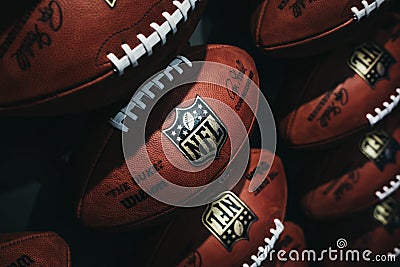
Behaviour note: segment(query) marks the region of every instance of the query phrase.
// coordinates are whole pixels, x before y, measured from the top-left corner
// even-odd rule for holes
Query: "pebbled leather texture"
[[[149,26],[153,22],[161,25],[165,20],[163,12],[173,13],[177,8],[170,0],[143,1],[117,0],[113,9],[104,1],[89,1],[41,0],[27,13],[0,34],[0,114],[37,115],[49,115],[71,113],[97,108],[113,103],[130,94],[143,82],[144,77],[150,76],[156,69],[168,63],[188,41],[197,24],[204,9],[206,1],[197,2],[196,8],[189,11],[188,20],[177,25],[178,30],[176,34],[169,34],[165,45],[156,45],[152,56],[146,55],[139,60],[139,67],[126,69],[124,77],[120,77],[113,72],[113,67],[106,55],[111,52],[122,58],[124,54],[121,44],[128,43],[132,49],[140,43],[136,36],[140,33],[147,37],[155,30]]]
[[[14,233],[0,234],[0,266],[52,266],[69,267],[71,266],[70,257],[70,251],[68,246],[63,239],[56,234],[51,232],[36,233]]]

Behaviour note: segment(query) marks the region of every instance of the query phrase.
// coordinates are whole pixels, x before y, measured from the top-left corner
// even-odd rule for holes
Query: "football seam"
[[[347,137],[349,137],[363,129],[368,128],[368,123],[366,123],[358,127],[347,131],[335,136],[317,141],[299,144],[290,144],[291,149],[311,149],[316,147],[320,145],[332,145],[332,143],[340,141]]]
[[[393,248],[393,251],[388,253],[390,255],[395,255],[397,258],[400,254],[400,242],[399,245]]]
[[[375,196],[381,201],[388,197],[396,191],[400,186],[400,175],[396,175],[394,179],[390,181],[389,180],[389,185],[384,185],[381,192],[379,188],[375,193]]]
[[[293,106],[294,113],[290,116],[290,112],[289,114],[290,118],[289,116],[288,126],[285,132],[285,139],[291,143],[293,142],[288,140],[292,139],[291,138],[290,133],[292,130],[294,126],[294,122],[298,115],[298,108],[301,107],[301,102],[302,102],[304,98],[308,87],[312,80],[312,78],[317,71],[320,66],[320,63],[317,63],[319,64],[315,67],[313,69],[310,75],[309,75],[305,84],[302,88],[301,94],[297,101]]]
[[[183,53],[179,53],[167,66],[167,67],[161,69],[159,72],[163,72],[164,71],[177,59],[183,60],[182,59],[182,58],[187,60],[191,63],[198,61],[196,60],[191,60],[190,57],[196,57],[192,55],[194,55],[198,53],[200,54],[207,51],[224,48],[231,48],[229,49],[235,48],[236,50],[240,50],[245,51],[240,48],[228,45],[220,44],[222,45],[208,45],[207,47],[203,47],[200,49],[198,49],[187,54],[188,55],[183,55]],[[126,115],[125,109],[130,106],[128,104],[119,109],[119,111],[111,118],[109,122],[110,122],[111,126],[117,130],[124,132],[124,130],[116,126],[120,121],[117,117],[119,113],[123,113],[124,117],[122,121],[121,122],[128,118],[132,120],[132,118]],[[148,80],[143,83],[143,85],[151,83],[154,83],[153,79],[149,79],[155,76],[155,74],[153,74]],[[252,81],[259,87],[259,79],[258,75],[254,78],[257,78],[256,81]],[[250,58],[249,58],[254,66],[256,70],[256,65],[254,61]],[[257,99],[257,103],[256,107],[258,107],[258,104],[260,96],[258,93]],[[255,119],[253,115],[253,119],[251,123],[251,127],[254,123]],[[131,99],[136,95],[136,91],[132,96]],[[172,82],[172,81],[175,77],[174,76],[170,82]],[[179,64],[184,63],[183,61]]]
[[[100,54],[107,42],[115,36],[123,32],[135,27],[143,21],[149,14],[154,8],[163,2],[163,0],[159,0],[158,2],[153,4],[150,9],[146,11],[144,15],[138,21],[131,25],[121,30],[115,32],[107,37],[98,50],[96,57],[96,62],[100,61],[99,60]],[[105,61],[101,63],[96,63],[96,66],[103,66],[111,63],[109,61]]]
[[[94,159],[88,172],[87,179],[85,179],[85,183],[82,187],[82,191],[79,198],[79,204],[77,210],[77,217],[80,218],[82,217],[82,211],[84,199],[86,198],[88,184],[91,179],[93,173],[96,168],[95,168],[99,163],[99,159],[102,155],[106,146],[107,146],[112,136],[114,131],[114,127],[110,127],[108,134],[107,132],[107,137],[102,144],[101,148]]]
[[[136,67],[139,65],[138,60],[146,55],[151,56],[153,52],[154,47],[159,44],[165,45],[167,41],[166,42],[167,35],[171,33],[175,35],[178,30],[177,28],[179,24],[186,22],[189,18],[188,13],[196,8],[196,5],[202,0],[183,0],[183,2],[176,1],[172,1],[172,3],[176,8],[172,14],[165,11],[161,14],[165,19],[161,26],[156,23],[150,23],[150,26],[154,31],[149,35],[147,37],[140,33],[135,36],[139,40],[139,44],[132,49],[127,43],[122,43],[121,47],[125,54],[120,59],[112,52],[107,54],[107,58],[110,60],[114,67],[114,72],[121,76],[124,74],[125,69],[131,66]],[[167,25],[167,30],[162,32],[162,25]],[[177,11],[180,16],[180,18],[175,19],[174,16]],[[183,9],[183,4],[189,5],[188,10]],[[158,38],[158,40],[150,39],[154,36]],[[135,54],[136,51],[138,55]]]
[[[276,218],[273,221],[274,225],[266,232],[272,234],[272,236],[269,236],[264,239],[264,241],[263,245],[258,247],[258,252],[255,254],[251,255],[250,259],[252,260],[250,266],[246,263],[243,264],[243,267],[248,267],[259,266],[259,263],[261,263],[265,261],[267,259],[262,256],[267,256],[269,253],[271,249],[272,251],[276,243],[279,239],[285,229],[285,227],[283,223],[280,219]],[[247,262],[247,258],[245,261]]]
[[[257,45],[259,45],[261,37],[261,26],[265,16],[266,16],[265,11],[269,3],[269,1],[264,1],[263,6],[260,12],[262,14],[258,21],[257,25],[256,34],[256,41]]]
[[[284,198],[284,204],[281,210],[283,213],[282,219],[284,219],[286,212],[287,207],[288,191],[287,181],[286,174],[284,166],[284,164],[281,158],[274,153],[273,154],[273,159],[270,170],[269,171],[266,175],[266,180],[268,177],[268,176],[272,169],[272,167],[274,167],[280,171],[283,181],[284,191],[284,195],[283,200]],[[271,181],[272,184],[275,181]]]
[[[309,42],[331,36],[333,33],[346,27],[351,24],[354,20],[355,19],[350,19],[342,24],[323,32],[316,35],[309,36],[304,39],[293,41],[287,43],[283,43],[274,45],[262,45],[258,44],[258,48],[259,47],[267,51],[282,49],[295,47],[298,46],[303,45]]]
[[[5,244],[0,246],[0,249],[8,248],[25,242],[43,237],[56,237],[56,235],[52,233],[45,233],[41,234],[32,234],[29,236],[6,242],[5,243]]]
[[[29,99],[25,100],[17,101],[0,106],[0,111],[6,110],[7,111],[17,110],[27,108],[33,108],[38,105],[42,104],[46,104],[49,102],[53,101],[58,98],[72,95],[91,85],[96,83],[103,82],[105,78],[113,75],[112,70],[107,70],[100,74],[96,77],[90,78],[90,79],[68,87],[61,89],[57,92],[52,93],[48,93],[47,95],[36,97]]]
[[[366,116],[371,127],[372,127],[380,121],[385,117],[391,114],[391,113],[398,105],[400,101],[400,87],[394,90],[398,94],[396,95],[390,95],[389,97],[392,102],[390,103],[386,101],[382,103],[383,109],[379,108],[381,107],[376,107],[373,112],[368,113]],[[374,113],[375,111],[376,116],[370,113]]]

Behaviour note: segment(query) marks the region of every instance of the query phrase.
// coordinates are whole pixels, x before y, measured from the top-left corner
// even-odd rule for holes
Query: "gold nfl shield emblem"
[[[374,210],[373,213],[374,219],[376,220],[386,227],[393,230],[399,228],[400,226],[400,203],[394,199],[392,198],[388,198],[376,205]]]
[[[181,152],[189,161],[193,166],[200,166],[217,157],[227,138],[227,132],[226,128],[220,119],[200,96],[197,96],[193,104],[186,108],[175,108],[176,113],[175,120],[172,126],[167,129],[163,130],[163,134],[167,136],[169,139]]]
[[[202,222],[205,226],[222,244],[228,251],[231,251],[234,244],[240,240],[249,238],[248,235],[251,224],[258,219],[254,212],[249,208],[232,192],[226,191],[221,194],[216,201],[208,205],[202,216]]]
[[[365,138],[361,141],[360,148],[361,152],[368,158],[375,163],[379,170],[383,171],[386,164],[391,163],[396,164],[396,153],[400,150],[400,146],[398,142],[391,136],[386,132],[382,130],[375,130],[377,131],[372,131],[366,134]]]
[[[367,42],[356,48],[351,56],[348,61],[348,65],[362,78],[369,84],[373,90],[376,84],[376,83],[382,79],[389,79],[389,70],[392,65],[396,62],[390,53],[383,48],[376,44],[369,42]]]

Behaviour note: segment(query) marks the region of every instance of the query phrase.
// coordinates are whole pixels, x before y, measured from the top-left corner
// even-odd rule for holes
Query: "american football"
[[[148,244],[145,248],[149,253],[145,258],[149,261],[143,266],[189,266],[191,261],[204,267],[221,266],[258,266],[253,262],[262,263],[266,258],[268,253],[274,246],[284,230],[283,219],[285,214],[287,193],[285,173],[281,160],[266,150],[252,149],[248,168],[243,178],[233,190],[222,193],[218,199],[205,207],[186,209],[180,209],[178,214],[165,228],[164,232],[154,240],[154,244]],[[264,182],[256,192],[249,192],[250,181],[257,176],[262,176]],[[254,173],[254,169],[260,164],[259,172]],[[263,167],[272,165],[269,172]]]
[[[375,255],[380,255],[382,260],[384,256],[391,255],[399,256],[399,251],[398,249],[400,237],[400,213],[399,190],[394,196],[383,201],[377,204],[366,211],[361,213],[356,213],[350,217],[340,220],[336,220],[321,226],[323,232],[326,233],[322,239],[324,244],[323,247],[331,246],[335,246],[335,249],[340,248],[346,251],[357,250],[361,252],[366,250],[372,253],[366,254],[370,261],[364,261],[361,266],[391,266],[383,262],[379,263],[374,262]],[[326,260],[322,266],[360,266],[360,263],[355,260],[330,261]]]
[[[0,108],[0,115],[53,115],[91,110],[117,101],[124,97],[129,97],[140,84],[157,70],[165,67],[177,54],[180,48],[186,44],[196,26],[205,7],[205,0],[157,1],[139,1],[129,0],[107,1],[88,1],[38,0],[33,8],[0,33]]]
[[[25,233],[14,233],[0,234],[0,266],[43,266],[48,267],[52,266],[67,267],[71,266],[69,245],[68,246],[63,239],[56,234],[51,232],[45,232],[41,233],[37,232],[27,232]]]
[[[339,217],[351,214],[359,210],[365,209],[391,196],[400,186],[400,111],[390,116],[380,125],[342,144],[328,153],[316,153],[312,161],[318,161],[319,168],[312,165],[300,175],[308,189],[302,201],[306,213],[316,219],[325,219]]]
[[[319,57],[314,61],[310,60],[309,64],[303,62],[296,66],[291,74],[291,78],[282,90],[278,107],[279,129],[283,137],[292,148],[319,148],[333,142],[338,141],[363,129],[377,124],[384,118],[395,110],[400,101],[400,38],[398,38],[400,29],[399,16],[393,13],[384,18],[370,38],[338,48],[324,56]]]
[[[217,178],[226,169],[232,155],[233,159],[247,138],[255,119],[251,107],[256,111],[260,91],[254,86],[249,86],[252,81],[258,86],[258,74],[252,58],[241,49],[224,45],[207,45],[209,46],[187,48],[184,53],[171,63],[161,76],[157,76],[147,84],[157,88],[165,87],[172,80],[178,78],[190,69],[191,61],[200,60],[222,63],[233,68],[229,71],[217,70],[214,74],[223,79],[230,79],[232,74],[239,78],[235,81],[237,95],[218,85],[200,82],[180,87],[169,92],[158,101],[149,116],[149,122],[146,127],[146,143],[139,147],[131,147],[132,151],[125,162],[121,144],[122,132],[138,126],[146,111],[139,108],[129,112],[126,107],[114,114],[111,124],[107,123],[96,128],[90,136],[90,140],[80,152],[76,168],[80,183],[79,203],[77,211],[78,217],[86,226],[106,230],[124,229],[144,225],[172,211],[174,207],[158,201],[151,197],[137,185],[135,179],[150,183],[155,192],[161,191],[166,185],[164,181],[156,182],[154,174],[159,174],[172,183],[189,187],[205,185]],[[192,150],[186,145],[187,139],[198,131],[208,130],[201,125],[206,125],[208,120],[213,127],[206,132],[213,146],[210,152],[215,152],[217,157],[211,161],[206,157],[195,158],[202,153],[199,149]],[[187,120],[188,128],[179,120],[184,120],[187,111],[196,114],[196,122]],[[241,136],[240,123],[246,127],[245,136]],[[234,142],[230,133],[234,133],[239,143]],[[236,113],[241,122],[234,120],[232,115]],[[225,104],[230,110],[222,109],[221,103]],[[248,102],[243,104],[239,94]],[[172,165],[171,160],[176,161],[179,166]],[[146,156],[147,154],[152,163],[147,163]],[[210,164],[204,169],[198,165]],[[139,102],[135,95],[132,101]],[[138,91],[137,95],[144,94]],[[127,168],[132,165],[131,171]]]
[[[400,267],[400,0],[125,0],[5,0],[0,5],[0,267],[177,267]]]
[[[253,38],[257,46],[265,52],[273,55],[303,57],[323,52],[329,49],[333,49],[344,40],[353,38],[368,29],[368,26],[372,24],[375,13],[379,13],[382,8],[389,4],[390,0],[366,0],[329,1],[297,0],[265,0],[260,3],[252,15],[251,28]]]

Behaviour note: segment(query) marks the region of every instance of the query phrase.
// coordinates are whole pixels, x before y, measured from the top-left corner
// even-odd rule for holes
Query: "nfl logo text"
[[[226,128],[220,119],[200,96],[197,96],[194,103],[190,106],[186,108],[176,108],[175,111],[176,112],[175,121],[172,126],[167,129],[163,130],[163,132],[169,139],[194,166],[200,166],[217,157],[227,138],[227,132]]]

